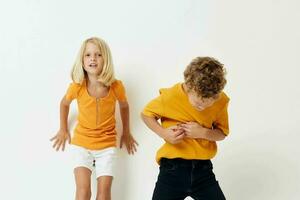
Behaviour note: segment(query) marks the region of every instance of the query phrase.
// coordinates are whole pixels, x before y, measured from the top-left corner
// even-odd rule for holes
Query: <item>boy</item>
[[[152,198],[154,200],[182,200],[189,196],[195,199],[214,200],[223,200],[225,198],[212,170],[213,168],[210,160],[216,155],[217,149],[216,141],[221,141],[228,135],[229,131],[227,110],[229,99],[222,91],[226,83],[225,74],[225,70],[222,64],[214,58],[208,57],[197,57],[188,65],[184,72],[184,83],[179,83],[170,88],[160,89],[160,96],[152,100],[144,109],[142,113],[142,118],[146,125],[159,136],[165,140],[165,144],[159,149],[156,156],[156,160],[160,165],[160,170]],[[156,120],[160,119],[161,123]]]

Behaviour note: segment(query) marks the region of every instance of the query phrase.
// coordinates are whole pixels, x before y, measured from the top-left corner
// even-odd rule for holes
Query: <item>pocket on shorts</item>
[[[76,145],[72,145],[71,150],[71,155],[73,168],[80,167],[86,167],[90,169],[92,172],[93,166],[93,160],[92,156],[88,150],[82,147]]]

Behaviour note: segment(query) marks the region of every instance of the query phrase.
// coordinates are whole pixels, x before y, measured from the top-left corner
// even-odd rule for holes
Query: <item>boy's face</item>
[[[83,64],[85,71],[89,74],[98,75],[101,73],[103,66],[104,61],[100,50],[96,44],[89,42],[88,42],[85,49],[83,57]]]
[[[202,97],[197,95],[196,92],[192,91],[188,91],[187,94],[190,104],[196,109],[200,111],[201,111],[211,106],[219,97],[219,95],[214,96],[216,97],[204,98]]]

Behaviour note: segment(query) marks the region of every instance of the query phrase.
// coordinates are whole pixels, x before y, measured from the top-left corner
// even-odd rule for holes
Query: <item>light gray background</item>
[[[45,200],[62,199],[73,199],[75,187],[69,151],[57,153],[51,149],[49,138],[55,134],[59,125],[59,102],[71,80],[69,74],[79,48],[83,40],[91,36],[98,36],[104,38],[111,48],[117,76],[126,86],[131,109],[131,126],[132,132],[140,144],[138,152],[135,156],[128,156],[124,151],[120,151],[119,170],[113,184],[113,200],[150,200],[158,172],[158,167],[154,160],[156,150],[163,141],[145,127],[139,117],[140,112],[146,103],[157,95],[159,87],[167,87],[182,80],[182,73],[186,65],[196,56],[214,56],[224,63],[228,72],[228,83],[225,90],[231,98],[230,107],[230,119],[231,135],[220,143],[217,157],[213,160],[216,174],[228,200],[295,200],[300,198],[299,115],[300,115],[299,62],[300,43],[299,12],[300,2],[295,0],[254,0],[250,1],[230,0],[225,1],[179,0],[91,1],[51,0],[4,1],[0,0],[0,83],[1,89],[0,120],[1,124],[0,147],[1,168],[0,173],[0,199],[41,199]],[[73,102],[69,124],[74,126],[77,104]]]

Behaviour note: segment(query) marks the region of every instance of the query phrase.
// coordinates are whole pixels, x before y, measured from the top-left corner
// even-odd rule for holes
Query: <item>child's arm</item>
[[[56,135],[52,138],[51,137],[50,141],[54,141],[53,148],[55,148],[57,152],[62,146],[62,151],[64,151],[67,139],[70,144],[70,134],[68,128],[68,121],[69,107],[71,103],[71,101],[67,100],[64,96],[60,103],[60,128]]]
[[[223,131],[217,128],[216,129],[212,129],[206,128],[195,122],[190,122],[178,125],[178,126],[184,130],[187,137],[194,138],[200,138],[205,139],[211,141],[219,141],[224,140],[226,136],[223,132]]]
[[[141,114],[141,117],[146,125],[153,131],[162,138],[166,140],[168,142],[172,144],[176,144],[182,141],[185,136],[184,131],[181,129],[174,128],[174,127],[166,129],[164,128],[160,125],[155,117],[150,117],[143,114]]]
[[[127,101],[119,101],[119,105],[121,118],[123,127],[123,133],[121,137],[120,143],[120,147],[121,149],[124,142],[129,154],[134,154],[135,151],[136,153],[136,145],[138,145],[138,144],[131,134],[130,132],[129,123],[129,105]]]

